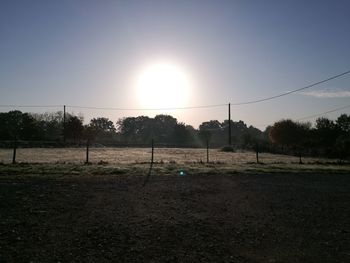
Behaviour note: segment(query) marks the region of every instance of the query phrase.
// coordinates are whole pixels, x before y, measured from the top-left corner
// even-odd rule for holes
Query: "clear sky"
[[[187,78],[189,92],[183,102],[169,106],[191,106],[233,103],[263,98],[296,89],[346,71],[350,69],[350,1],[311,1],[233,1],[179,1],[107,1],[63,1],[9,1],[1,0],[0,5],[0,104],[33,105],[71,105],[120,108],[144,108],[135,85],[143,69],[161,61],[177,67]],[[241,120],[262,129],[282,118],[297,118],[315,114],[350,104],[350,74],[302,92],[270,101],[242,106],[232,106],[232,120]],[[227,118],[227,107],[218,108],[166,111],[161,112],[173,115],[180,121],[197,126],[203,121],[214,119],[223,120]],[[123,116],[154,115],[160,111],[117,111],[67,108],[77,114],[82,113],[87,121],[92,117],[105,116],[114,121]],[[22,108],[23,111],[45,111],[60,110],[53,108],[31,109]],[[350,108],[331,114],[331,119],[343,112],[350,114]],[[2,112],[12,108],[0,108]]]

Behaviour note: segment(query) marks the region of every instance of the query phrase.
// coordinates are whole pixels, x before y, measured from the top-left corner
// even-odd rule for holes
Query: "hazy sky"
[[[350,1],[280,1],[187,1],[86,1],[9,1],[1,0],[0,8],[0,104],[33,105],[72,105],[120,108],[142,108],[136,94],[135,83],[143,67],[161,61],[166,61],[176,65],[190,80],[190,94],[185,106],[191,106],[241,102],[270,96],[296,89],[346,71],[350,69]],[[262,103],[232,107],[232,117],[235,121],[241,119],[250,125],[262,128],[282,118],[298,118],[322,112],[350,104],[350,74],[341,78],[298,93]],[[165,111],[181,121],[197,126],[203,121],[214,119],[223,120],[227,118],[227,107],[219,108]],[[87,122],[91,117],[106,116],[115,121],[124,116],[153,115],[160,112],[146,111],[109,111],[68,108],[75,113],[83,113]],[[59,108],[27,109],[23,107],[23,111],[51,111]],[[336,112],[328,117],[337,117],[341,112]],[[2,112],[11,108],[0,108]],[[342,112],[350,113],[349,108]]]

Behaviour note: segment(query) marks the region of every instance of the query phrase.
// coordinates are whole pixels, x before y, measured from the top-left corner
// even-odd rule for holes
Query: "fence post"
[[[89,164],[89,146],[90,142],[88,138],[86,145],[86,160],[85,164]]]
[[[151,154],[151,161],[149,171],[144,181],[143,186],[144,187],[148,181],[152,171],[154,160],[154,139],[152,139],[151,144],[151,149],[152,147]]]
[[[152,149],[151,154],[151,165],[153,165],[154,159],[154,139],[152,139],[151,145]]]
[[[13,144],[13,153],[12,164],[15,164],[16,162],[16,157],[17,143],[17,138],[15,138]]]
[[[256,145],[256,161],[258,165],[259,162],[259,153],[258,142]]]
[[[207,138],[206,142],[207,150],[207,163],[209,163],[209,141]]]

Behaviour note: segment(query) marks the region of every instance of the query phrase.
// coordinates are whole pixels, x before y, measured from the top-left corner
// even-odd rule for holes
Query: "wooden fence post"
[[[259,163],[259,153],[258,142],[256,145],[256,161],[258,165]]]
[[[15,164],[16,162],[16,157],[17,143],[17,139],[16,137],[13,143],[13,153],[12,164]]]
[[[151,154],[151,165],[153,165],[154,159],[154,139],[152,139],[151,145],[152,149]]]
[[[206,142],[207,150],[207,163],[209,163],[209,142],[208,138]]]
[[[154,160],[154,139],[152,139],[151,144],[151,149],[152,147],[151,154],[151,161],[149,171],[144,181],[143,186],[144,187],[147,183],[151,174],[153,166]]]
[[[88,138],[86,145],[86,160],[85,164],[89,164],[89,146],[90,142]]]

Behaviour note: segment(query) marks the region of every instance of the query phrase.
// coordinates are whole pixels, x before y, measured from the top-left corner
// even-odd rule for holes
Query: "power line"
[[[103,110],[127,111],[151,111],[170,110],[174,110],[197,109],[206,108],[223,107],[228,105],[226,103],[224,104],[205,105],[197,106],[180,107],[160,108],[123,108],[101,107],[82,106],[74,105],[67,105],[67,107],[74,108],[86,109]],[[232,106],[237,106],[242,105],[253,104],[262,102],[274,99],[294,93],[303,90],[313,87],[348,74],[350,73],[350,70],[325,79],[306,86],[304,87],[276,95],[260,99],[241,102],[231,103]],[[5,105],[0,105],[0,107],[24,108],[52,108],[63,107],[63,105]]]
[[[350,73],[350,70],[347,71],[342,73],[328,78],[317,82],[301,88],[290,91],[280,94],[269,97],[256,100],[249,101],[243,102],[232,103],[230,104],[236,106],[241,105],[252,104],[270,100],[274,99],[291,94],[302,90],[308,89],[310,88],[318,85],[340,77]]]
[[[64,106],[62,105],[0,105],[0,107],[17,108],[59,108]]]
[[[341,107],[330,110],[320,113],[315,114],[302,117],[295,119],[297,121],[308,119],[315,118],[313,117],[318,117],[326,114],[331,113],[345,109],[350,108],[350,105],[346,105],[346,106]],[[257,125],[257,127],[269,126],[273,124],[270,123],[269,124],[265,124]]]
[[[350,105],[348,105],[334,109],[324,112],[316,114],[303,117],[296,119],[298,121],[302,120],[309,119],[316,117],[318,117],[322,115],[338,111],[348,108],[350,108]]]
[[[243,102],[231,103],[231,105],[236,106],[242,105],[253,104],[270,100],[274,99],[294,93],[303,90],[307,89],[335,79],[348,74],[350,73],[350,69],[348,71],[335,75],[325,79],[306,86],[301,88],[300,88],[280,94],[269,97],[256,100],[247,101]],[[127,110],[131,111],[140,110],[151,110],[149,111],[158,110],[173,110],[190,109],[207,108],[220,107],[227,106],[227,104],[219,104],[215,105],[207,105],[197,106],[183,107],[165,108],[151,109],[143,108],[145,109],[139,108],[126,108],[128,109],[120,108],[103,108],[95,107],[73,106],[69,106],[67,107],[76,108],[96,109],[103,110]]]
[[[66,107],[73,108],[87,109],[104,110],[126,111],[155,111],[166,110],[164,111],[171,110],[177,110],[194,109],[207,108],[211,108],[227,106],[227,104],[216,104],[212,105],[208,105],[194,106],[183,107],[163,108],[122,108],[102,107],[96,107],[84,106],[70,105],[66,105]]]

